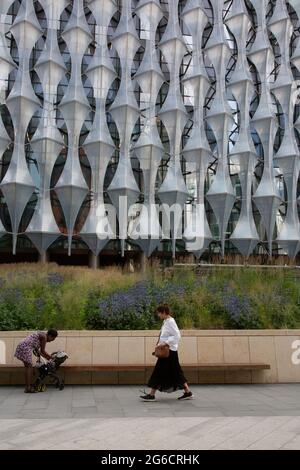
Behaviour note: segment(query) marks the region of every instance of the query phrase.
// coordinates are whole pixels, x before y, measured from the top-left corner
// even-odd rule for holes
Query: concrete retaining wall
[[[263,371],[239,371],[191,372],[186,374],[188,379],[192,383],[273,383],[300,382],[300,330],[183,330],[179,352],[180,360],[184,368],[185,363],[237,363],[265,362],[271,364],[271,369]],[[155,360],[151,354],[158,336],[158,331],[147,331],[60,331],[59,336],[53,343],[47,344],[47,351],[65,350],[69,356],[68,363],[73,364],[116,364],[120,363],[133,364],[154,364]],[[130,383],[145,384],[148,377],[142,372],[66,372],[66,383],[93,383],[97,384],[110,383]],[[0,332],[1,351],[5,350],[5,361],[9,364],[21,364],[13,356],[16,346],[20,340],[26,336],[27,332]],[[0,372],[0,384],[16,384],[23,383],[23,374],[18,371],[8,373]],[[292,354],[296,363],[292,361]],[[2,356],[0,362],[4,362]]]

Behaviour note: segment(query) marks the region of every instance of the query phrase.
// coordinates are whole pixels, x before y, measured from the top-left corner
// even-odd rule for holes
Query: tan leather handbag
[[[155,347],[155,351],[151,354],[158,358],[165,358],[169,357],[170,351],[169,345],[165,344],[158,344],[161,336],[161,332],[160,331],[159,337],[157,343]]]
[[[163,345],[156,345],[155,350],[153,354],[158,358],[165,358],[169,357],[170,351],[169,345],[165,344],[161,344]]]

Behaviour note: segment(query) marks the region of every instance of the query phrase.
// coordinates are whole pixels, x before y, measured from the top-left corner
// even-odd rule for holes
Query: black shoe
[[[193,399],[194,397],[193,393],[190,391],[188,392],[184,392],[184,394],[177,399],[179,400],[184,400]]]
[[[152,402],[157,400],[156,399],[154,395],[149,394],[145,394],[145,395],[139,397],[144,401],[148,401]]]

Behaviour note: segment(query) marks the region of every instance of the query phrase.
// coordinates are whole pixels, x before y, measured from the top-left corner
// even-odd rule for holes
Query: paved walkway
[[[32,394],[24,394],[21,387],[0,387],[0,449],[173,449],[300,449],[300,384],[285,384],[281,385],[203,385],[193,386],[195,400],[180,402],[176,399],[180,392],[172,394],[158,394],[158,400],[154,403],[145,403],[138,400],[139,386],[69,386],[61,392],[49,388],[46,393]],[[168,433],[169,439],[162,438]]]

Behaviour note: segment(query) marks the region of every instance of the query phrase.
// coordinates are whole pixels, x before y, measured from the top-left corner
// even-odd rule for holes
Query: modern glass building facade
[[[1,163],[0,202],[0,260],[8,260],[11,254],[28,253],[43,257],[47,254],[72,257],[80,253],[105,254],[110,258],[142,252],[149,257],[188,252],[202,258],[211,253],[252,255],[285,255],[294,259],[300,249],[299,200],[299,96],[300,45],[299,38],[300,2],[296,0],[118,0],[0,0],[0,159]],[[176,208],[177,216],[171,217],[170,231],[161,231],[162,221],[167,207]],[[119,214],[123,199],[128,204],[127,221],[118,216],[114,227],[110,217],[112,207]]]

